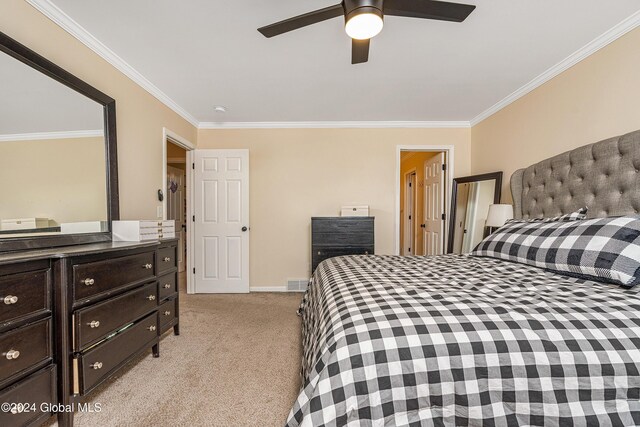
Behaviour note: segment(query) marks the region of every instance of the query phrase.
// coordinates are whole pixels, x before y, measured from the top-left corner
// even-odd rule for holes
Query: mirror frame
[[[30,236],[0,239],[0,252],[34,249],[38,249],[98,242],[107,242],[112,240],[112,220],[119,220],[119,202],[116,129],[116,113],[115,100],[37,53],[1,32],[0,33],[0,51],[35,69],[103,106],[105,137],[106,184],[107,204],[107,231],[103,232],[65,235],[58,234],[49,236]]]
[[[495,181],[494,199],[493,204],[499,204],[501,199],[502,179],[504,172],[500,171],[498,172],[488,173],[471,176],[461,177],[453,179],[450,215],[448,236],[447,243],[447,254],[453,253],[455,223],[456,219],[455,216],[457,200],[457,188],[459,184],[490,180],[494,179]]]

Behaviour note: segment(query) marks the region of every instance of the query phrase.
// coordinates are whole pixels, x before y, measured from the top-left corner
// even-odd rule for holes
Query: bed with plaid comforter
[[[352,256],[327,259],[317,268],[299,309],[303,326],[302,389],[288,417],[287,426],[432,426],[523,426],[640,426],[640,290],[570,278],[534,267],[501,260],[460,255],[445,255],[434,257]]]

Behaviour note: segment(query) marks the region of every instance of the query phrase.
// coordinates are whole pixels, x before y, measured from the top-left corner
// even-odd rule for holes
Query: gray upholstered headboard
[[[524,169],[517,170],[511,177],[511,190],[514,202],[515,218],[551,217],[572,212],[584,206],[589,208],[588,217],[601,217],[625,215],[640,212],[640,130],[628,134],[581,147],[539,162]]]

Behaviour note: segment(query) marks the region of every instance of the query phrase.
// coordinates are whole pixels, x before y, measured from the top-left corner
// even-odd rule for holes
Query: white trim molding
[[[198,120],[157,87],[114,52],[95,37],[63,11],[49,0],[27,0],[27,2],[51,20],[89,48],[160,101],[194,126],[198,127]]]
[[[478,115],[469,122],[472,127],[506,107],[560,74],[631,31],[640,26],[640,11],[638,11],[586,45],[544,72],[529,82],[500,101]]]
[[[201,122],[198,127],[201,129],[323,129],[352,128],[471,128],[470,122],[466,121],[311,121],[305,122],[301,121],[299,122]]]
[[[99,137],[104,137],[104,132],[101,128],[97,130],[62,131],[54,132],[42,132],[32,133],[10,134],[0,135],[0,142],[19,141],[47,140],[62,139],[86,138]]]
[[[274,286],[270,287],[250,287],[250,292],[301,292],[299,291],[287,291],[287,287],[285,286]]]

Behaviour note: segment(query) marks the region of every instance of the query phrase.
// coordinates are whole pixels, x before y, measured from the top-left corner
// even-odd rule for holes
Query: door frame
[[[404,193],[405,229],[401,231],[404,233],[405,239],[403,239],[404,246],[401,250],[401,252],[407,252],[405,251],[407,244],[406,238],[407,232],[407,218],[408,196],[407,185],[410,179],[411,175],[416,175],[417,180],[417,167],[412,168],[404,174],[404,187],[405,195]],[[410,247],[413,248],[413,253],[410,255],[415,255],[416,231],[415,224],[416,226],[417,198],[417,181],[416,186],[411,190],[412,196],[412,211],[411,213],[412,219],[411,223],[413,227],[412,233],[409,233],[411,237]]]
[[[449,192],[453,185],[454,167],[454,146],[450,145],[396,145],[395,173],[395,181],[394,236],[394,255],[400,255],[400,214],[401,168],[401,154],[403,151],[416,152],[444,152],[446,169],[445,174],[445,187],[443,204],[446,216],[443,248],[447,248],[448,240],[447,226],[450,215],[450,208],[449,204],[450,198]]]
[[[187,219],[193,215],[193,170],[187,166],[192,163],[193,152],[195,145],[187,139],[168,129],[163,126],[162,151],[162,178],[160,187],[164,192],[166,187],[168,158],[167,157],[167,143],[168,139],[172,143],[186,150],[186,185],[188,186],[186,194],[187,223],[191,223]],[[194,293],[194,278],[192,273],[193,269],[194,241],[194,226],[187,227],[186,237],[187,236],[186,248],[187,252],[186,259],[186,267],[187,293],[190,294]],[[162,204],[163,219],[167,220],[167,200],[164,196]]]

